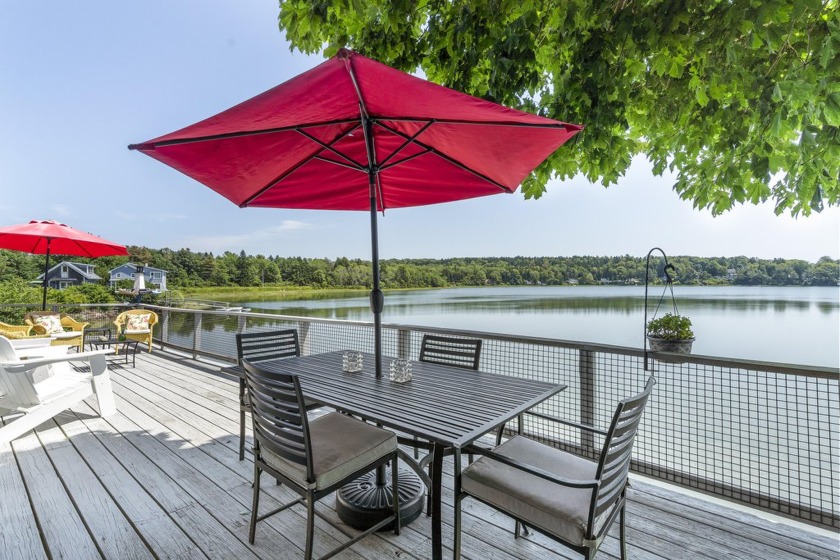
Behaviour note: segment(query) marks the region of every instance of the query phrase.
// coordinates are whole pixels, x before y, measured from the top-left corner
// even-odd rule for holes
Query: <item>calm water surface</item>
[[[643,343],[644,287],[633,286],[553,287],[523,287],[455,288],[450,289],[386,292],[383,322],[525,335],[579,341],[594,342],[641,348]],[[695,354],[836,367],[840,366],[840,290],[835,287],[693,287],[677,286],[674,290],[680,314],[690,316],[697,339],[693,345]],[[249,301],[242,303],[256,311],[327,318],[372,321],[366,296],[354,295],[344,298],[287,300],[283,301]],[[648,317],[673,310],[670,294],[666,294],[657,312],[663,287],[649,287]]]

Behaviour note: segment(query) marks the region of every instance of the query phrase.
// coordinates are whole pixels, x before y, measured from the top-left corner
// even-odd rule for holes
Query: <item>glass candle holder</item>
[[[401,383],[410,381],[412,377],[412,365],[410,360],[404,359],[393,359],[390,364],[390,379],[395,382]]]
[[[361,352],[355,351],[346,351],[343,353],[342,368],[344,372],[358,372],[363,370],[363,356]]]

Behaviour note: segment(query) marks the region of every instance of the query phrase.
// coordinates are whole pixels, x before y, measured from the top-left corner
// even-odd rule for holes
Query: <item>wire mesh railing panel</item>
[[[768,510],[820,524],[838,527],[838,479],[840,398],[837,379],[689,363],[656,362],[655,407],[645,412],[652,427],[636,448],[636,457],[642,463],[641,472]],[[662,434],[661,444],[650,438],[651,433]]]
[[[833,528],[840,528],[840,507],[838,503],[840,468],[840,397],[838,373],[834,370],[716,358],[685,356],[679,362],[661,361],[655,353],[646,372],[641,350],[596,344],[389,324],[382,328],[383,356],[418,359],[424,333],[482,339],[480,370],[567,385],[567,389],[536,407],[533,412],[607,429],[617,402],[640,391],[651,372],[658,380],[643,416],[634,451],[633,469],[640,473],[709,493],[758,508]],[[347,349],[374,352],[374,326],[368,323],[261,314],[208,312],[163,308],[155,310],[164,318],[154,333],[158,342],[203,356],[232,362],[236,360],[235,333],[296,327],[304,355]],[[538,416],[527,415],[522,430],[541,441],[596,458],[604,441],[572,427],[561,427]],[[90,310],[90,317],[99,320],[114,310]]]

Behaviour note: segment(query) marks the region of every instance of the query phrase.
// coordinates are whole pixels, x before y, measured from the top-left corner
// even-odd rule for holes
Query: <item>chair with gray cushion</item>
[[[559,422],[599,434],[605,438],[599,460],[595,462],[517,435],[491,450],[473,448],[483,456],[463,470],[456,486],[455,521],[455,557],[460,559],[461,521],[461,501],[469,495],[516,519],[515,537],[519,538],[521,524],[531,527],[591,559],[595,555],[616,517],[620,517],[620,541],[621,559],[626,558],[625,530],[625,506],[632,447],[641,417],[654,383],[651,376],[640,394],[618,402],[608,432],[555,419]]]
[[[239,375],[240,427],[239,459],[244,460],[245,442],[245,430],[246,422],[245,413],[250,411],[250,406],[245,388],[244,373],[241,367],[242,360],[247,360],[252,363],[259,363],[271,360],[277,360],[300,356],[300,350],[297,331],[293,329],[285,329],[260,332],[240,333],[236,335],[237,356],[240,364],[240,368],[227,368],[223,371]],[[306,399],[306,409],[310,410],[318,407],[319,403]]]
[[[316,512],[332,525],[330,520],[314,510],[315,502],[328,495],[348,482],[390,461],[394,494],[398,495],[398,447],[396,435],[392,432],[360,421],[338,412],[332,412],[309,421],[306,413],[300,381],[297,376],[270,372],[244,359],[242,363],[245,372],[255,438],[253,500],[248,542],[254,543],[257,522],[297,504],[305,504],[307,508],[307,527],[304,558],[312,558],[314,534],[314,517]],[[298,494],[300,498],[262,515],[258,515],[260,488],[260,476],[263,471]],[[393,500],[393,514],[321,557],[328,558],[347,548],[365,536],[393,523],[394,534],[399,534],[400,522],[398,500]]]

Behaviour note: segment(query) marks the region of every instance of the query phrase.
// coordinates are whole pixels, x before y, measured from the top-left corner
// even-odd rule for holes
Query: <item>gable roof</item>
[[[165,273],[168,271],[161,269],[146,265],[140,265],[133,263],[129,262],[118,266],[108,271],[111,276],[117,271],[121,269],[128,268],[132,270],[132,272],[136,272],[136,268],[139,266],[144,266],[144,274],[148,275],[148,273],[153,271]]]
[[[49,269],[48,274],[63,266],[66,266],[75,270],[78,274],[84,278],[93,281],[100,280],[103,278],[92,272],[85,272],[85,268],[95,266],[88,263],[75,263],[67,261],[62,261]],[[43,281],[44,275],[43,273],[36,278]]]

